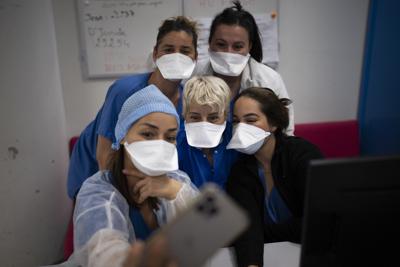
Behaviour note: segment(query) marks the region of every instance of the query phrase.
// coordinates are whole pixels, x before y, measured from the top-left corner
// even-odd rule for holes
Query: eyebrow
[[[242,117],[246,117],[244,118],[254,116],[259,117],[259,115],[255,113],[250,113],[246,114]]]
[[[149,127],[153,129],[157,129],[157,130],[160,128],[155,125],[150,123],[145,122],[139,125],[140,126],[145,126]],[[166,131],[170,132],[173,131],[177,131],[178,128],[176,127],[172,128],[171,128]]]
[[[139,125],[140,126],[145,126],[155,129],[160,129],[155,125],[150,123],[144,122]]]

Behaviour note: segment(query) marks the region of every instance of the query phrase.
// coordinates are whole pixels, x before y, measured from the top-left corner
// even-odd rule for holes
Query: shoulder
[[[107,97],[111,97],[113,96],[115,97],[119,95],[129,95],[129,96],[133,93],[147,86],[150,73],[143,73],[145,74],[140,74],[128,76],[119,79],[114,82],[110,87],[107,93]]]
[[[257,161],[254,155],[250,155],[240,154],[239,158],[233,165],[231,169],[230,176],[242,176],[245,174],[258,175],[257,170]]]
[[[281,77],[279,73],[274,70],[266,65],[258,62],[252,58],[250,58],[249,62],[245,69],[243,73],[241,84],[241,89],[246,89],[250,87],[267,87],[275,91],[280,96],[280,90],[284,90],[284,85]]]
[[[87,179],[86,179],[78,193],[77,198],[77,203],[82,202],[86,202],[90,201],[95,206],[97,202],[100,203],[104,203],[104,201],[117,202],[126,202],[124,198],[120,193],[113,185],[111,181],[112,177],[110,171],[99,171],[93,175]]]
[[[250,74],[255,78],[260,79],[270,78],[279,79],[281,78],[279,73],[274,70],[268,66],[262,63],[258,62],[252,58],[250,58],[248,66],[250,70]],[[263,77],[266,75],[268,77]]]
[[[306,160],[316,159],[323,158],[323,155],[318,147],[310,142],[300,137],[292,136],[284,136],[279,140],[279,144],[277,150],[284,154],[288,155],[292,158],[302,158]]]

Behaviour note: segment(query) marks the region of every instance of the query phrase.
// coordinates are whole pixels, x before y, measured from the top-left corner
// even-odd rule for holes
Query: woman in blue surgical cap
[[[98,171],[106,169],[107,159],[111,152],[111,145],[115,140],[113,132],[116,124],[118,115],[125,100],[133,94],[150,84],[154,84],[174,103],[180,115],[181,106],[180,99],[182,88],[180,84],[181,80],[189,78],[195,66],[197,55],[197,35],[195,23],[183,16],[179,16],[165,20],[160,27],[157,35],[156,42],[153,51],[153,60],[156,66],[153,72],[149,73],[134,75],[122,78],[114,82],[107,92],[105,101],[94,120],[84,129],[73,149],[69,166],[67,187],[69,196],[74,199],[82,184],[83,181]]]
[[[108,171],[99,171],[84,182],[77,196],[74,214],[74,252],[69,261],[85,266],[122,266],[128,254],[131,243],[138,239],[144,240],[156,229],[174,217],[179,210],[184,208],[198,193],[196,187],[190,182],[190,178],[183,172],[178,170],[178,158],[175,144],[177,132],[179,128],[179,117],[173,104],[156,86],[150,85],[130,96],[124,103],[119,114],[114,133],[113,152],[108,163]],[[134,169],[139,174],[134,176],[127,176],[121,171],[125,168]]]

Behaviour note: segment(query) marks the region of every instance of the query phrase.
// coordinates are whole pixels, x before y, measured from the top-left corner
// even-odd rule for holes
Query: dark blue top
[[[227,122],[225,131],[222,136],[222,142],[216,147],[211,149],[213,156],[213,167],[209,162],[206,156],[201,149],[188,145],[186,137],[186,133],[182,127],[177,136],[177,145],[179,161],[179,169],[187,173],[195,185],[199,188],[206,182],[213,182],[219,185],[223,189],[225,188],[225,184],[232,165],[237,159],[240,153],[232,149],[227,150],[226,147],[230,140],[232,135],[232,123]]]
[[[114,144],[115,138],[114,132],[120,110],[126,99],[139,90],[147,86],[150,75],[149,73],[124,77],[114,82],[108,90],[103,106],[101,107],[94,120],[84,129],[76,143],[72,152],[69,165],[67,185],[68,194],[71,198],[75,197],[83,182],[98,171],[98,164],[96,158],[97,137],[100,135],[108,139]],[[180,99],[177,109],[179,114],[181,114],[182,104]],[[180,85],[180,96],[183,88]]]
[[[139,210],[137,208],[130,206],[129,209],[129,216],[132,224],[134,228],[136,239],[145,240],[150,236],[153,230],[150,229],[145,222],[143,217]]]
[[[275,185],[269,194],[267,188],[263,168],[259,165],[258,171],[260,180],[264,188],[265,192],[265,212],[264,221],[268,223],[276,223],[283,222],[289,219],[292,215],[285,202],[282,198]]]

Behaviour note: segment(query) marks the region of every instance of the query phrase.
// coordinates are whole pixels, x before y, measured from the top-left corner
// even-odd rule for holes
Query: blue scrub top
[[[100,135],[108,139],[113,143],[115,140],[114,130],[117,122],[119,113],[124,102],[128,98],[137,91],[142,89],[148,85],[148,81],[151,73],[146,73],[125,77],[114,82],[108,90],[104,103],[93,121],[84,129],[75,145],[71,155],[68,173],[67,186],[68,195],[72,198],[76,196],[83,182],[99,170],[96,158],[97,137]],[[177,109],[179,114],[181,114],[182,106],[181,96]],[[182,85],[179,86],[180,96],[182,95]]]
[[[265,192],[265,212],[264,221],[267,223],[276,223],[283,222],[292,217],[292,215],[285,202],[282,198],[279,192],[276,188],[276,186],[273,187],[269,195],[268,194],[267,187],[265,181],[265,176],[263,170],[261,166],[259,166],[258,171],[260,180],[263,185]]]
[[[179,161],[179,169],[187,173],[194,184],[199,188],[206,182],[212,182],[218,184],[223,189],[225,188],[225,184],[231,168],[233,164],[237,159],[240,153],[233,149],[225,149],[230,140],[232,135],[232,127],[231,123],[227,122],[225,131],[222,136],[222,142],[217,147],[212,148],[213,158],[213,167],[209,162],[205,154],[198,148],[190,146],[187,142],[185,130],[181,128],[177,137],[177,146]]]
[[[143,217],[139,210],[137,208],[130,206],[129,209],[129,216],[135,232],[136,239],[145,240],[152,234],[153,230],[150,229],[145,222]]]

